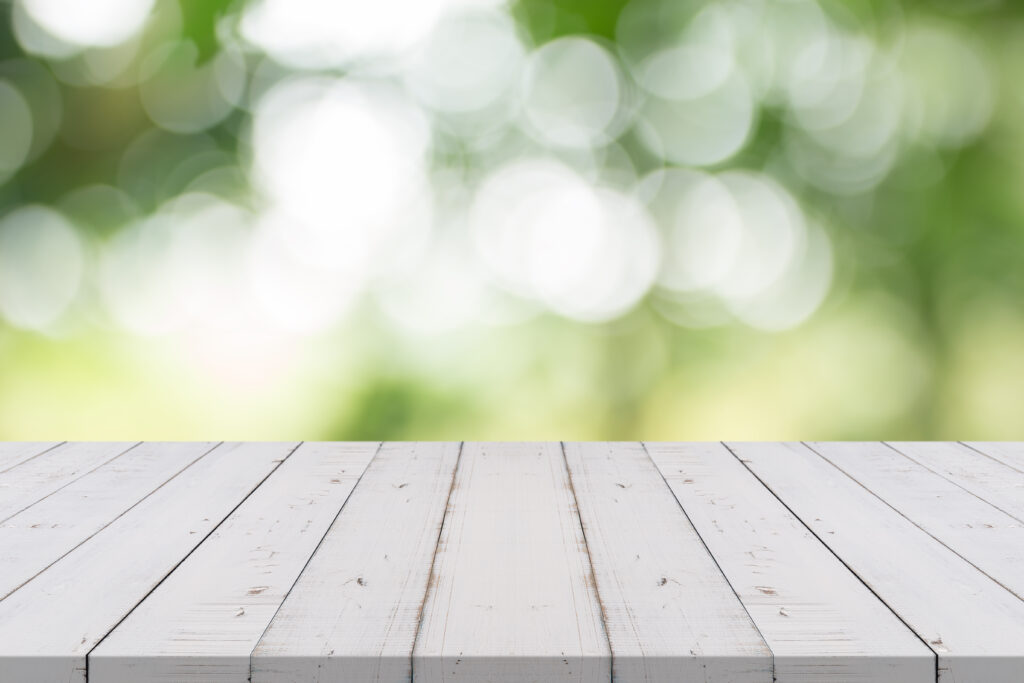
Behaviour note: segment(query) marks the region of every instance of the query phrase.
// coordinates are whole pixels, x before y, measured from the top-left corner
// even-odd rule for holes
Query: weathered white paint
[[[92,470],[124,453],[135,444],[128,443],[89,442],[61,445],[8,470],[0,474],[0,522],[6,521],[10,517],[65,486]]]
[[[595,592],[588,556],[559,443],[466,444],[463,449],[442,531],[413,657],[414,679],[419,683],[436,683],[440,681],[542,682],[610,680],[610,653]]]
[[[0,602],[0,683],[86,683],[86,654],[193,550],[250,493],[289,455],[295,444],[222,444],[160,489]]]
[[[376,456],[262,638],[252,657],[252,683],[278,683],[316,681],[400,681],[411,679],[412,653],[430,570],[458,458],[460,443],[387,443]]]
[[[811,448],[841,469],[921,528],[1019,597],[1024,600],[1024,524],[935,473],[881,443],[874,442],[864,443],[809,443]]]
[[[735,454],[828,546],[937,653],[940,683],[1019,683],[1024,652],[1024,603],[887,505],[839,469],[800,443],[738,443],[729,445]]]
[[[58,445],[62,442],[0,442],[0,473],[18,465]]]
[[[991,504],[1024,523],[1024,472],[979,453],[960,443],[946,442],[891,442],[891,446],[916,462],[943,476],[959,486]]]
[[[746,682],[772,683],[772,654],[641,444],[635,443],[568,443],[563,446],[586,539],[611,648],[613,680],[625,683],[636,681],[671,682],[682,680],[741,683]]]
[[[202,456],[203,444],[118,445],[106,453],[96,444],[67,444],[23,460],[0,475],[1,493],[20,494],[9,482],[14,473],[38,496],[0,528],[0,574],[39,561],[46,568],[0,601],[0,682],[75,681],[118,675],[114,680],[246,681],[410,680],[410,662],[418,680],[597,681],[664,678],[659,665],[675,660],[674,680],[694,680],[685,670],[695,659],[707,663],[695,679],[741,678],[747,661],[763,678],[765,651],[737,657],[713,654],[716,644],[735,636],[743,648],[743,618],[733,633],[722,571],[774,652],[774,674],[780,682],[924,681],[934,677],[934,662],[880,604],[876,594],[940,654],[938,670],[942,683],[1019,682],[1024,665],[1024,602],[988,577],[1019,585],[1020,527],[953,478],[986,474],[970,485],[1016,500],[992,473],[1019,472],[1012,463],[956,445],[929,461],[935,472],[882,445],[813,444],[851,474],[799,444],[735,444],[747,468],[716,444],[650,445],[669,483],[658,485],[637,444],[567,444],[571,476],[558,444],[469,444],[459,462],[458,444],[387,444],[336,515],[343,497],[318,487],[318,458],[295,459],[270,476],[293,444],[225,444]],[[971,444],[1003,455],[1024,452],[1013,444]],[[792,513],[750,474],[749,467],[792,508]],[[651,587],[647,562],[664,569]],[[602,590],[608,609],[602,616],[597,595]],[[586,527],[585,536],[575,506],[578,497]],[[181,656],[193,667],[167,666]],[[288,492],[313,504],[296,506]],[[849,566],[871,591],[839,566]],[[656,602],[670,588],[675,600]]]
[[[214,447],[214,443],[145,443],[104,464],[0,524],[0,600],[101,529]]]
[[[1024,442],[965,442],[966,445],[1019,471],[1024,472]]]
[[[88,655],[89,683],[138,683],[185,679],[193,683],[247,683],[250,673],[250,655],[300,573],[329,528],[376,451],[379,443],[304,443],[162,583]]]
[[[707,443],[649,443],[645,446],[774,654],[774,673],[778,683],[833,683],[855,681],[923,683],[935,680],[935,655],[883,604],[719,442]]]

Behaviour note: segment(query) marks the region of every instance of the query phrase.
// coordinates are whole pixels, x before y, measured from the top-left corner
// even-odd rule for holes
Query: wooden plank
[[[892,442],[891,446],[912,460],[943,476],[954,483],[1024,523],[1024,473],[975,451],[962,444],[950,442]]]
[[[880,683],[922,683],[935,681],[935,655],[720,443],[646,443],[647,450],[748,611],[774,655],[774,678],[780,683],[834,683],[859,680]]]
[[[222,444],[159,490],[0,602],[0,658],[3,681],[84,683],[86,679],[86,654],[98,643],[210,533],[248,495],[289,455],[295,444]]]
[[[938,654],[938,680],[942,683],[1019,683],[1024,653],[1024,602],[997,584],[804,445],[797,443],[736,443],[729,447],[766,486]]]
[[[772,654],[668,487],[640,443],[566,443],[565,454],[591,560],[611,648],[613,680],[663,682],[686,680],[772,683]]]
[[[61,444],[61,442],[0,442],[0,474],[44,452]]]
[[[411,679],[413,648],[431,567],[460,450],[459,443],[392,443],[383,445],[259,643],[252,657],[252,682],[257,683],[285,683],[291,681],[398,681]]]
[[[444,521],[413,657],[414,679],[422,683],[457,680],[503,682],[597,681],[610,679],[610,654],[593,585],[593,579],[560,445],[556,443],[466,444],[463,448],[448,511]]]
[[[1024,442],[965,442],[965,445],[1003,463],[1019,471],[1024,472]]]
[[[250,675],[250,654],[380,445],[376,443],[304,443],[96,648],[88,656],[90,683],[142,683],[152,681],[187,680],[193,683],[247,683]]]
[[[145,443],[106,463],[0,524],[0,583],[0,600],[104,527],[211,449],[215,443]]]
[[[96,468],[126,452],[136,444],[111,442],[83,442],[65,444],[48,451],[0,474],[0,523]]]
[[[1020,598],[1024,600],[1024,524],[961,488],[955,484],[881,443],[811,443],[810,447],[898,511],[915,524]]]

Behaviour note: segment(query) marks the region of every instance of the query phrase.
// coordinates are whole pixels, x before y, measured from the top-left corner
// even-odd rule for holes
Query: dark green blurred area
[[[992,87],[991,109],[981,129],[952,145],[925,136],[902,136],[890,167],[865,189],[840,191],[800,168],[788,145],[803,144],[789,106],[764,96],[749,138],[735,154],[701,167],[709,173],[746,168],[771,177],[787,190],[829,238],[833,263],[827,296],[806,319],[777,330],[760,329],[732,318],[706,326],[680,324],[664,314],[666,296],[654,286],[633,308],[611,320],[585,323],[546,309],[520,322],[494,326],[470,321],[449,331],[416,333],[394,326],[367,295],[332,326],[250,350],[247,340],[217,329],[191,329],[182,334],[136,334],[111,315],[93,273],[107,242],[204,178],[203,191],[254,213],[264,205],[252,179],[253,117],[258,93],[304,69],[275,63],[238,37],[243,1],[159,1],[125,73],[139,73],[150,51],[166,43],[190,47],[194,69],[212,63],[231,36],[245,69],[245,91],[218,120],[191,132],[174,132],[154,121],[139,92],[146,78],[118,76],[93,85],[78,77],[80,55],[61,59],[26,53],[11,27],[12,4],[0,4],[0,80],[14,84],[31,108],[34,138],[24,161],[0,185],[0,220],[20,207],[43,204],[63,214],[82,239],[83,276],[74,296],[60,315],[39,325],[21,323],[0,311],[0,438],[489,439],[1024,439],[1024,88],[1024,5],[1008,2],[820,2],[835,29],[896,49],[918,27],[937,27],[977,49]],[[588,35],[610,50],[621,49],[620,17],[627,2],[519,0],[508,9],[528,50],[563,36]],[[451,142],[432,151],[430,174],[475,177],[494,164],[469,143]],[[614,140],[638,175],[683,164],[653,154],[633,127]],[[710,2],[662,3],[650,40],[672,39]],[[351,70],[344,66],[304,71],[344,77]],[[969,82],[955,85],[951,97],[973,97]],[[946,88],[943,73],[913,72]],[[937,125],[956,126],[959,104]]]

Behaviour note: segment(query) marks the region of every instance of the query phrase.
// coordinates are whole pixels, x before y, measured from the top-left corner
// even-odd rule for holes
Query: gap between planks
[[[82,544],[0,602],[0,657],[4,662],[0,680],[21,683],[60,681],[87,681],[87,655],[198,546],[213,530],[287,458],[293,448],[284,449],[282,444],[235,444],[222,444],[202,457],[186,478],[178,478],[95,535],[89,543]],[[130,561],[112,563],[110,558],[121,558],[125,546],[135,552]]]
[[[249,679],[251,653],[378,450],[379,444],[331,444],[303,443],[226,517],[202,544],[193,550],[89,655],[90,680],[103,683],[174,679],[224,681]]]
[[[10,594],[148,498],[211,451],[218,444],[197,442],[169,443],[150,442],[141,445],[106,463],[32,505],[0,524],[0,546],[6,549],[0,557],[0,600]]]
[[[1024,602],[928,534],[829,461],[802,443],[738,443],[729,446],[739,460],[903,621],[937,654],[937,678],[940,683],[1020,683],[1019,670],[1024,654]]]
[[[609,621],[612,617],[604,608],[604,597],[611,597],[601,595],[601,579],[596,577],[594,550],[591,546],[591,540],[586,537],[586,526],[584,515],[580,508],[581,498],[576,488],[577,477],[583,476],[577,471],[574,475],[574,469],[570,464],[570,456],[569,451],[578,447],[600,447],[600,444],[571,444],[559,443],[558,448],[564,468],[566,481],[568,485],[571,500],[570,513],[567,518],[578,527],[579,533],[582,543],[583,554],[593,582],[593,596],[598,600],[597,622],[601,627],[600,631],[604,638],[608,647],[607,656],[610,662],[610,667],[615,667],[615,645],[609,632]],[[251,660],[247,667],[251,674],[257,671],[257,665],[263,655],[259,650],[264,641],[269,642],[269,637],[274,630],[274,623],[279,615],[283,615],[285,604],[304,575],[313,564],[320,550],[335,524],[341,519],[348,503],[348,497],[342,503],[335,516],[333,521],[323,533],[316,546],[305,559],[304,563],[280,600],[259,637],[260,644],[255,646],[251,653]],[[714,562],[718,571],[719,578],[727,585],[733,596],[738,598],[737,603],[744,611],[751,626],[756,630],[760,630],[756,619],[750,615],[749,605],[741,599],[742,589],[738,590],[736,585],[730,579],[728,570],[724,570],[713,552],[705,536],[701,534],[701,529],[694,523],[683,502],[672,490],[671,486],[653,460],[648,455],[653,471],[659,472],[666,491],[672,496],[680,517],[685,520],[699,540],[704,550]],[[456,491],[456,481],[464,464],[460,454],[456,458],[451,478],[448,485],[439,524],[439,529],[433,540],[433,546],[429,554],[430,562],[427,568],[427,575],[433,577],[438,569],[436,566],[440,553],[447,550],[443,541],[444,529],[450,518],[448,514],[453,503],[452,498]],[[228,515],[224,517],[210,533],[196,546],[148,593],[129,610],[129,615],[150,596],[166,581],[195,553],[200,551],[216,530],[221,528],[243,504],[266,484],[267,479],[272,475],[268,474]],[[437,588],[437,583],[432,577],[423,591],[423,599],[418,603],[419,611],[416,616],[416,628],[413,634],[413,642],[419,640],[425,617],[424,613],[431,596],[431,592]],[[770,493],[786,511],[792,513],[787,504],[772,491],[771,487],[753,472],[738,454],[734,454],[734,459],[744,465],[762,488]],[[507,677],[512,680],[519,667],[525,663],[521,660],[509,660],[505,658],[492,658],[495,665],[514,675]],[[814,534],[821,546],[834,556],[845,565],[845,561],[826,543]],[[629,665],[637,666],[639,671],[644,668],[644,662],[630,661],[628,657],[622,657],[619,663]],[[598,651],[597,658],[591,662],[585,659],[579,661],[588,667],[591,663],[599,665],[596,671],[600,671],[600,654]],[[778,654],[773,649],[769,653],[769,661],[776,661],[776,669],[778,669]],[[616,675],[616,680],[629,680],[629,675],[624,671]],[[813,533],[812,527],[799,517],[801,523],[808,529],[809,533]],[[415,661],[415,649],[409,651],[408,660]],[[898,512],[891,504],[872,492],[877,497],[885,502],[894,512]],[[778,680],[799,680],[796,678],[785,678],[779,674]],[[420,664],[428,667],[432,662],[421,660]],[[858,580],[862,581],[856,572],[851,572],[851,576],[857,576]],[[354,488],[354,492],[359,490],[361,481]],[[5,676],[0,673],[0,680],[6,680]],[[464,445],[460,442],[459,446],[460,452]],[[585,500],[589,494],[585,494],[581,497]],[[815,680],[827,680],[826,676]],[[817,454],[824,462],[828,460]],[[904,680],[902,679],[878,679],[882,680]],[[127,619],[127,614],[118,625]],[[589,504],[584,502],[584,509]],[[356,495],[353,491],[349,497]],[[966,677],[965,680],[975,680]],[[611,671],[607,676],[612,677]],[[770,641],[767,648],[771,648]],[[422,680],[424,676],[417,676]],[[828,463],[834,467],[834,463]],[[493,444],[488,447],[494,448]]]
[[[14,467],[37,457],[56,447],[63,445],[67,442],[2,442],[0,446],[0,474]]]
[[[743,604],[772,651],[775,681],[934,681],[934,655],[906,625],[881,601],[721,443],[716,443],[647,443],[645,448]]]
[[[885,444],[875,442],[853,443],[823,442],[806,445],[906,519],[1022,600],[1024,595],[1024,524],[992,505]],[[957,511],[951,520],[949,510]]]

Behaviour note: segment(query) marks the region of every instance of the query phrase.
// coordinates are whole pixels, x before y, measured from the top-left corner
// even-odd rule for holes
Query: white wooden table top
[[[0,443],[0,683],[193,681],[266,683],[284,681],[598,681],[1012,683],[1024,682],[1024,443],[556,443]]]

